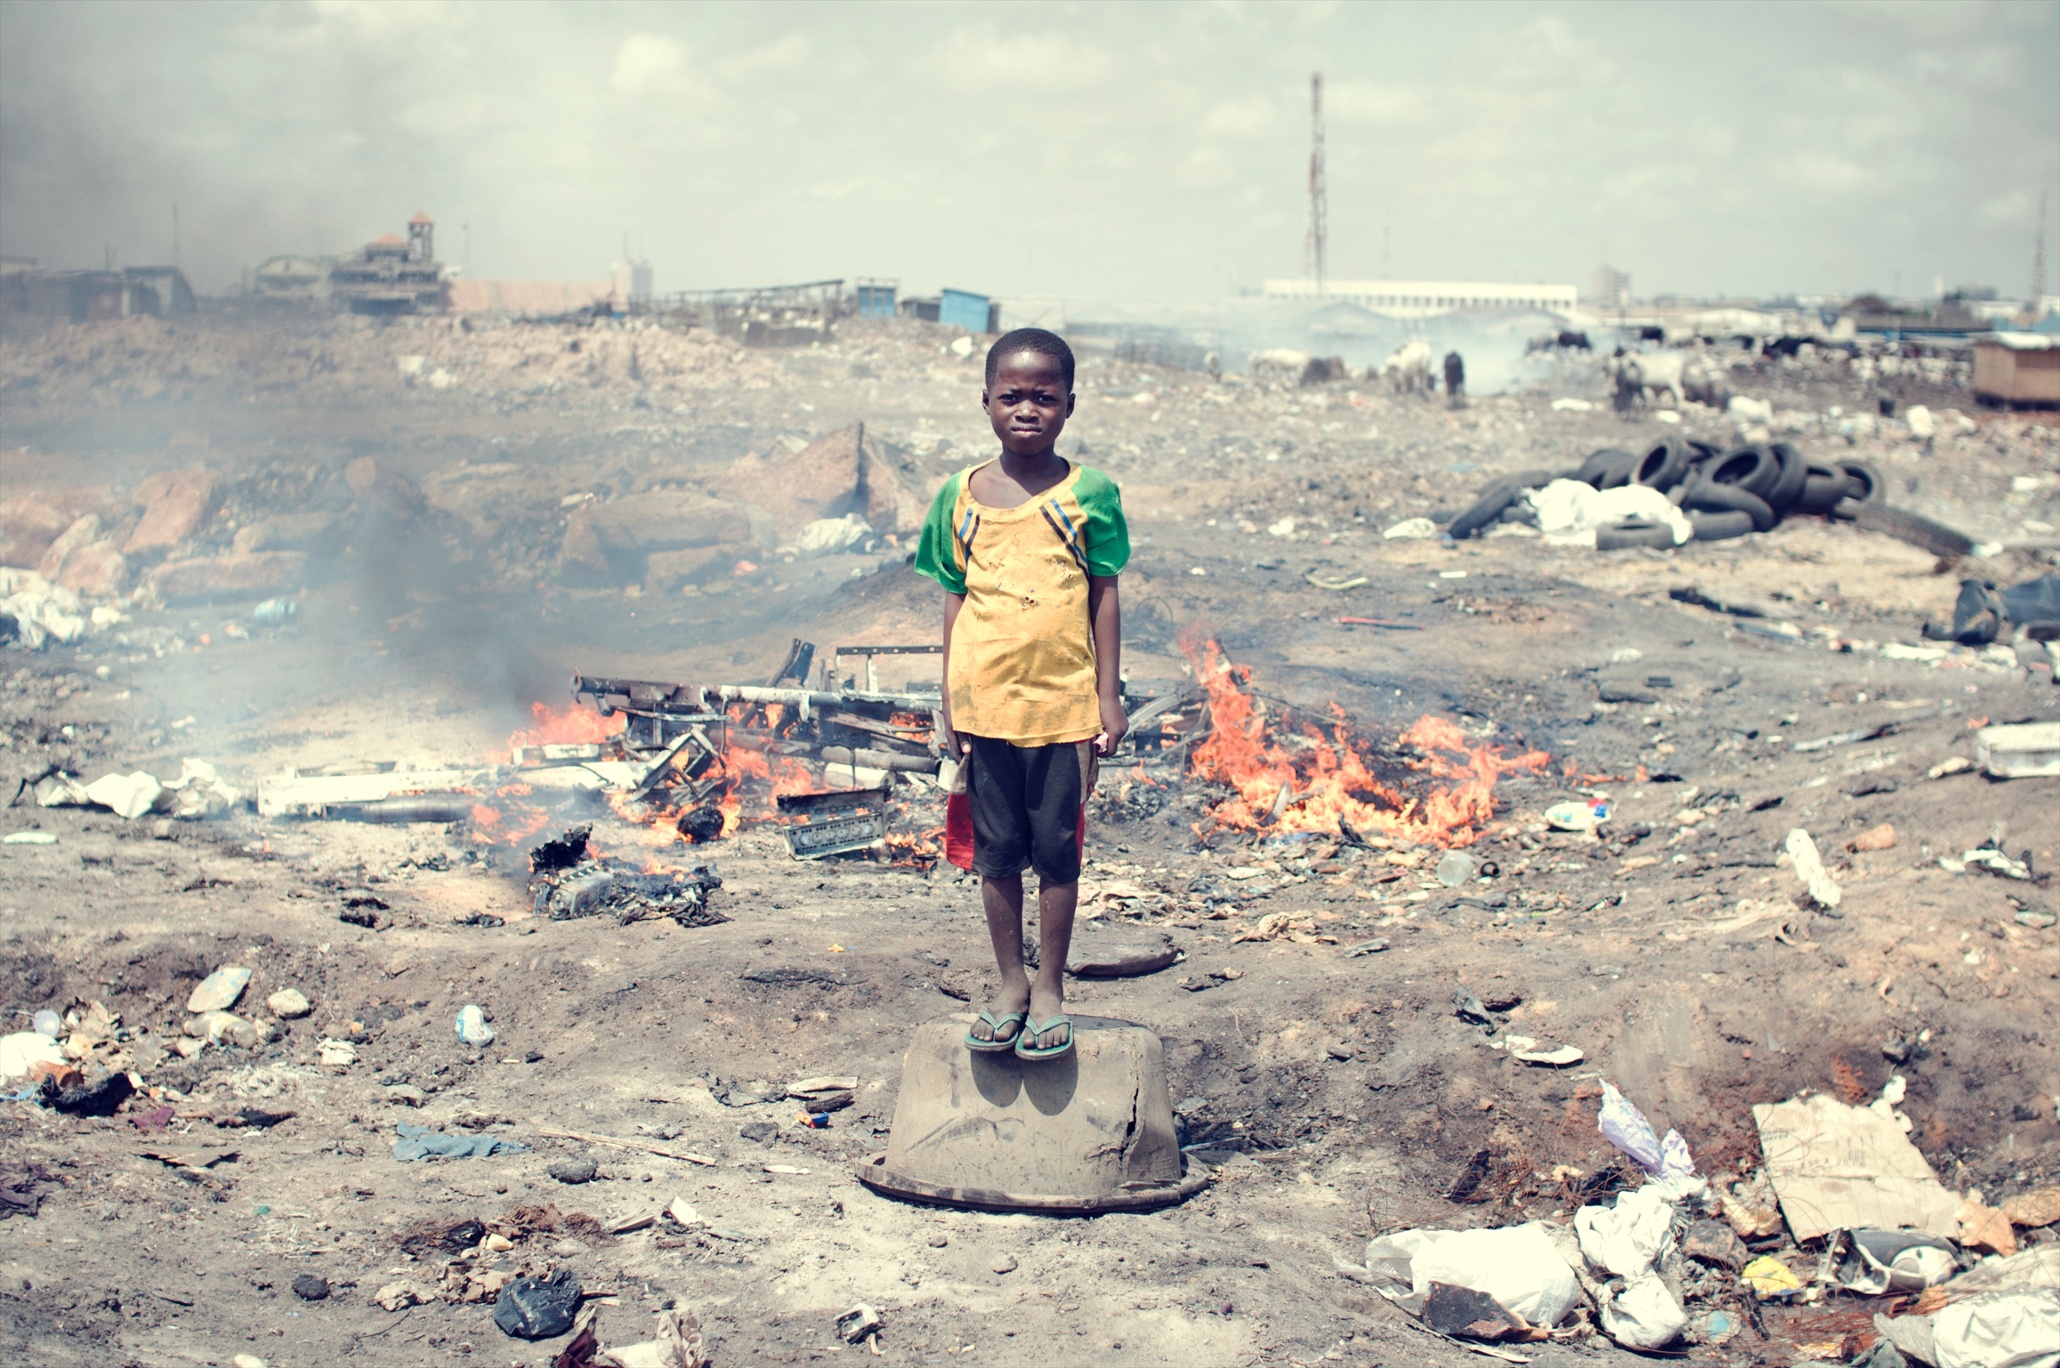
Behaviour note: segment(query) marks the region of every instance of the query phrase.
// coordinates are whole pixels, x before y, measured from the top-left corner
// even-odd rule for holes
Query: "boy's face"
[[[981,402],[1004,449],[1015,456],[1035,456],[1052,449],[1075,407],[1075,396],[1069,392],[1058,359],[1038,352],[1021,351],[1000,357],[992,384],[982,393]]]

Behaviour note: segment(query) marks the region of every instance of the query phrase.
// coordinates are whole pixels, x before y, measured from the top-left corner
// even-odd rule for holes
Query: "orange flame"
[[[552,744],[574,744],[604,741],[626,729],[627,717],[619,714],[611,718],[575,704],[569,704],[561,710],[553,710],[541,701],[531,704],[535,726],[512,732],[507,743],[510,750],[520,746]]]
[[[1414,797],[1387,785],[1367,765],[1367,757],[1336,709],[1328,734],[1308,724],[1284,746],[1269,733],[1264,702],[1248,692],[1250,670],[1224,660],[1217,642],[1192,633],[1182,639],[1182,649],[1207,693],[1211,733],[1192,752],[1191,762],[1198,777],[1230,786],[1238,794],[1212,809],[1217,825],[1252,830],[1339,832],[1344,824],[1359,832],[1384,834],[1417,843],[1450,847],[1473,844],[1494,812],[1494,788],[1502,774],[1541,771],[1549,758],[1541,751],[1504,759],[1500,746],[1469,746],[1465,735],[1451,721],[1427,714],[1404,731],[1398,743],[1419,753],[1400,762],[1434,781],[1428,792]]]

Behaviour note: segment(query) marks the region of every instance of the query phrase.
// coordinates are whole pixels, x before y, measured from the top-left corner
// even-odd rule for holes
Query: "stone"
[[[560,571],[581,571],[622,580],[640,577],[654,553],[716,547],[743,548],[765,539],[745,507],[689,490],[655,490],[577,508],[568,517],[560,551]],[[674,563],[666,573],[677,573],[691,561]]]
[[[122,548],[127,555],[168,552],[188,540],[215,514],[220,505],[221,483],[218,473],[206,469],[153,473],[138,484],[134,500],[144,508],[144,514]]]
[[[927,501],[916,492],[922,472],[893,460],[878,439],[868,435],[862,423],[826,435],[791,455],[769,458],[748,456],[731,468],[728,488],[749,491],[750,501],[768,512],[782,541],[789,539],[810,522],[857,512],[878,533],[916,532],[927,510]]]
[[[419,1221],[402,1234],[397,1244],[403,1252],[419,1257],[440,1252],[455,1254],[463,1253],[477,1246],[486,1235],[486,1228],[480,1220],[470,1217],[430,1218]]]
[[[258,1023],[224,1010],[212,1010],[188,1018],[184,1028],[186,1035],[202,1040],[253,1048],[267,1039],[267,1031]]]
[[[263,598],[296,591],[304,584],[308,555],[296,551],[271,551],[166,561],[151,572],[146,580],[153,594],[166,603],[199,602],[246,598]]]
[[[247,524],[237,530],[232,540],[232,548],[237,554],[273,550],[312,550],[329,549],[339,538],[339,522],[332,513],[304,513],[275,515]]]
[[[1859,834],[1848,843],[1846,849],[1851,852],[1868,852],[1889,850],[1897,845],[1897,834],[1892,824],[1882,823]]]
[[[291,1284],[291,1289],[294,1295],[303,1301],[319,1301],[328,1298],[332,1290],[326,1278],[313,1274],[296,1275]]]
[[[416,1305],[425,1304],[435,1299],[435,1292],[418,1284],[404,1280],[385,1285],[375,1294],[374,1302],[391,1313]]]
[[[344,467],[344,479],[362,505],[399,522],[411,521],[426,508],[426,499],[421,488],[408,478],[382,465],[370,456],[360,456]]]
[[[268,1368],[266,1361],[259,1356],[245,1352],[238,1352],[233,1356],[231,1361],[233,1368]]]
[[[59,585],[86,598],[115,598],[125,593],[129,585],[129,567],[127,559],[112,541],[97,541],[74,550],[67,557],[57,579]]]
[[[647,558],[643,585],[645,592],[656,594],[674,593],[684,586],[727,575],[737,558],[738,547],[710,547],[654,552]]]
[[[41,499],[29,495],[0,501],[0,565],[28,567],[38,564],[54,542],[76,519]]]
[[[591,1157],[579,1157],[555,1161],[548,1166],[547,1171],[550,1177],[562,1183],[576,1185],[593,1181],[598,1176],[598,1166]]]
[[[252,970],[239,966],[225,966],[214,971],[192,990],[187,1001],[187,1012],[199,1014],[227,1009],[234,1006],[251,980]]]
[[[2000,1209],[2014,1225],[2033,1228],[2060,1223],[2060,1187],[2047,1186],[2011,1196],[2001,1203]]]
[[[35,567],[38,574],[51,581],[60,582],[60,575],[67,559],[72,553],[99,539],[102,521],[97,514],[88,513],[75,520],[53,541]]]
[[[998,1275],[1005,1275],[1016,1270],[1019,1265],[1017,1259],[1010,1255],[1002,1255],[993,1262],[991,1266],[994,1273]]]
[[[753,1143],[764,1144],[770,1143],[778,1136],[779,1130],[778,1124],[768,1121],[753,1121],[743,1124],[739,1129],[740,1137]]]
[[[1142,976],[1162,970],[1176,962],[1180,955],[1170,938],[1161,935],[1155,941],[1100,943],[1099,936],[1076,939],[1068,972],[1080,978],[1108,978]]]
[[[303,994],[292,988],[283,988],[267,996],[266,1008],[276,1018],[291,1020],[303,1018],[311,1014],[312,1006]]]

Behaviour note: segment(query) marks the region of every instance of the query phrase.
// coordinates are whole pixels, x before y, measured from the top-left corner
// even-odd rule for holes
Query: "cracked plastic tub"
[[[972,1015],[929,1022],[918,1028],[906,1053],[888,1149],[858,1163],[855,1176],[875,1192],[928,1203],[984,1210],[1080,1214],[1151,1209],[1183,1200],[1207,1184],[1202,1171],[1190,1173],[1177,1141],[1159,1037],[1132,1022],[1075,1014],[1076,1049],[1058,1059],[1024,1062],[1010,1053],[973,1053],[962,1043]]]

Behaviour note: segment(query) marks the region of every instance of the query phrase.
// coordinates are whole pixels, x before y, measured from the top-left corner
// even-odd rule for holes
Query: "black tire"
[[[1690,450],[1690,462],[1694,464],[1718,457],[1721,453],[1721,449],[1710,443],[1697,439],[1689,438],[1686,443]]]
[[[1777,514],[1786,514],[1801,496],[1806,486],[1808,467],[1806,459],[1798,449],[1787,443],[1772,443],[1768,449],[1780,465],[1779,472],[1771,487],[1763,496]]]
[[[1841,470],[1811,463],[1808,467],[1804,491],[1792,507],[1792,512],[1812,516],[1828,516],[1846,496],[1850,486],[1849,477]]]
[[[1765,500],[1781,474],[1781,462],[1764,446],[1747,446],[1735,450],[1705,467],[1706,482],[1738,488]]]
[[[1664,491],[1672,488],[1686,476],[1691,464],[1690,450],[1678,438],[1668,437],[1662,439],[1644,454],[1631,474],[1630,482]]]
[[[1599,489],[1615,487],[1624,483],[1629,471],[1637,465],[1639,459],[1636,453],[1614,448],[1605,448],[1592,453],[1572,477]]]
[[[1846,497],[1855,503],[1867,503],[1877,501],[1883,488],[1881,478],[1872,467],[1862,462],[1849,461],[1840,463],[1840,467],[1846,475],[1850,486]]]
[[[1722,484],[1704,480],[1691,487],[1682,502],[1683,509],[1710,512],[1745,512],[1751,516],[1754,532],[1766,532],[1775,525],[1777,518],[1770,505],[1756,495],[1735,485]]]
[[[1947,559],[1956,560],[1971,554],[1974,544],[1965,534],[1923,516],[1877,502],[1867,502],[1853,508],[1853,520],[1858,527],[1888,535]]]
[[[1483,487],[1475,502],[1453,520],[1447,529],[1447,534],[1457,540],[1467,539],[1499,519],[1502,512],[1527,488],[1535,488],[1549,483],[1556,477],[1553,471],[1535,470],[1498,478]]]
[[[1751,513],[1743,511],[1710,512],[1691,513],[1690,520],[1694,530],[1693,541],[1712,541],[1730,539],[1753,533],[1756,529]]]
[[[1672,549],[1675,545],[1673,528],[1666,523],[1638,518],[1629,518],[1596,529],[1596,548],[1598,552],[1643,547]]]

